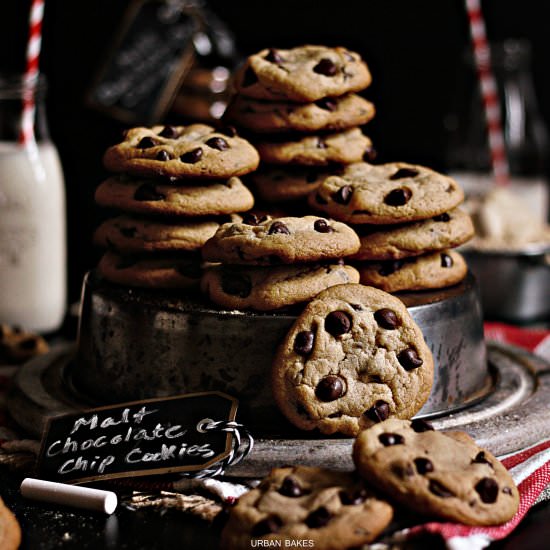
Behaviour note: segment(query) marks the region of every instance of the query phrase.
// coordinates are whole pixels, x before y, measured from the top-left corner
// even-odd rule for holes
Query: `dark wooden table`
[[[19,493],[21,478],[10,473],[4,468],[0,468],[0,494],[8,506],[15,514],[23,531],[22,550],[113,549],[140,550],[189,549],[212,550],[218,547],[220,525],[211,525],[183,512],[167,509],[145,509],[133,510],[121,504],[112,516],[26,500]],[[534,507],[512,535],[505,540],[491,545],[490,549],[509,550],[545,550],[550,548],[550,500]],[[435,541],[423,541],[408,547],[434,550],[439,547]]]

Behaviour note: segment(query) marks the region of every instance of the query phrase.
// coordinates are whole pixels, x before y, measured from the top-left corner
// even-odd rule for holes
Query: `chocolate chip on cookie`
[[[234,177],[222,182],[215,181],[199,186],[196,181],[185,185],[176,185],[154,180],[143,180],[120,177],[111,177],[99,185],[95,193],[95,200],[101,206],[120,209],[124,212],[143,214],[190,217],[223,215],[250,210],[254,203],[253,195],[242,183],[239,178]]]
[[[255,145],[262,161],[269,164],[275,164],[309,166],[329,166],[334,163],[339,164],[345,164],[354,163],[362,160],[365,150],[372,146],[371,140],[358,128],[352,128],[341,131],[320,136],[305,135],[296,139],[287,141],[257,141]]]
[[[433,359],[420,330],[401,301],[380,290],[356,284],[346,284],[330,288],[317,295],[304,309],[279,347],[272,368],[272,382],[274,397],[280,409],[291,422],[301,429],[309,430],[317,428],[324,433],[338,432],[355,436],[362,428],[390,417],[409,418],[419,410],[428,397],[433,381]]]
[[[226,550],[241,550],[279,541],[286,541],[287,546],[293,547],[306,540],[317,550],[332,550],[360,546],[376,539],[392,519],[393,511],[390,505],[376,496],[354,475],[315,467],[298,466],[283,468],[275,468],[258,486],[242,496],[234,507],[229,510],[229,517],[221,536],[221,547]]]
[[[342,221],[359,224],[401,224],[435,217],[454,208],[464,200],[464,193],[457,183],[451,178],[422,166],[397,163],[374,165],[363,162],[347,165],[341,174],[329,176],[323,182],[309,197],[310,206]],[[346,200],[340,200],[343,188],[350,189],[346,193]]]
[[[291,265],[271,267],[217,266],[206,268],[201,281],[201,290],[212,302],[227,309],[263,311],[272,311],[308,301],[322,290],[335,285],[358,281],[358,275],[355,269],[348,266],[336,264],[321,265],[314,263],[313,264]],[[311,352],[314,336],[305,333],[298,337],[295,346],[296,353],[306,355]]]
[[[357,94],[347,94],[339,97],[325,97],[314,102],[301,104],[281,101],[264,101],[246,97],[242,95],[236,95],[228,106],[224,114],[224,119],[230,120],[241,127],[257,133],[303,132],[305,133],[333,131],[364,125],[374,117],[375,111],[374,105]]]
[[[348,256],[358,249],[359,241],[354,231],[347,225],[314,216],[284,217],[273,220],[269,219],[254,225],[243,223],[223,224],[211,239],[206,242],[202,249],[203,258],[208,261],[221,262],[229,264],[271,265],[275,262],[289,264],[297,262],[312,262],[327,261]]]
[[[169,220],[165,221],[125,215],[105,220],[96,230],[94,234],[94,243],[105,248],[109,247],[125,254],[165,251],[198,251],[208,239],[212,237],[220,226],[220,222],[213,219],[201,219],[176,222]]]
[[[340,96],[346,93],[362,90],[370,84],[371,76],[367,66],[356,53],[350,52],[344,48],[330,48],[322,46],[307,45],[287,50],[280,49],[274,50],[265,49],[254,55],[250,56],[236,74],[234,80],[237,91],[244,96],[261,99],[303,102],[312,102],[328,96]]]
[[[360,225],[354,227],[361,240],[361,248],[352,258],[360,260],[395,260],[424,254],[435,251],[456,247],[463,244],[472,238],[474,234],[474,228],[470,215],[458,208],[431,218],[415,222],[388,226]]]
[[[447,250],[442,253],[432,253],[396,260],[379,262],[375,261],[357,262],[353,264],[360,272],[362,284],[374,286],[388,292],[410,291],[417,290],[438,289],[457,284],[466,277],[468,268],[464,258],[457,251]]]
[[[465,432],[439,432],[417,420],[388,419],[361,432],[354,443],[353,456],[357,469],[362,476],[390,498],[415,511],[439,518],[471,525],[495,525],[510,520],[518,508],[519,495],[513,479],[501,463],[487,451],[478,447],[475,442]]]
[[[103,157],[104,167],[113,172],[123,172],[140,177],[166,177],[177,179],[194,177],[220,179],[247,174],[257,167],[259,160],[257,152],[248,141],[237,136],[222,135],[212,127],[204,124],[193,124],[188,126],[168,126],[138,127],[127,130],[124,141],[107,149]]]

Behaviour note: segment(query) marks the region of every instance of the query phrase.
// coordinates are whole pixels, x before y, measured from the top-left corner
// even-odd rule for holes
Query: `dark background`
[[[309,43],[344,46],[361,54],[373,72],[373,82],[364,95],[376,104],[377,116],[368,126],[368,132],[379,153],[379,160],[405,160],[445,170],[447,138],[445,116],[451,110],[463,64],[463,53],[469,42],[467,18],[462,0],[362,0],[318,1],[310,0],[246,1],[212,0],[206,4],[225,21],[234,34],[239,53],[244,56],[266,47],[284,48]],[[89,2],[70,0],[46,0],[41,66],[49,81],[47,108],[51,135],[59,150],[65,172],[68,207],[70,301],[77,299],[83,273],[95,264],[98,257],[90,242],[99,214],[93,202],[93,190],[106,174],[101,165],[103,151],[119,139],[125,125],[85,106],[84,96],[107,51],[129,2],[122,0],[96,0]],[[518,37],[528,38],[533,46],[532,75],[543,119],[550,126],[550,74],[547,55],[550,49],[550,31],[544,2],[537,0],[487,0],[482,3],[490,40]],[[24,70],[29,0],[3,0],[0,10],[0,72],[6,73]]]

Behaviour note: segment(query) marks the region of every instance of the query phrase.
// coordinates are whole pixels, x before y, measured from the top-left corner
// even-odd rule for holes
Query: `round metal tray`
[[[492,385],[492,389],[484,398],[460,411],[448,413],[431,420],[437,429],[459,429],[468,432],[479,444],[498,456],[519,450],[550,436],[550,364],[542,359],[518,348],[492,343],[488,346],[488,356]],[[64,345],[27,363],[18,371],[7,400],[10,413],[19,425],[35,436],[40,436],[48,417],[84,410],[94,405],[71,387],[66,376],[70,365],[74,364],[76,349],[74,345]],[[351,454],[353,438],[330,437],[295,431],[290,433],[281,425],[279,433],[267,435],[259,430],[251,430],[255,440],[254,450],[246,460],[226,472],[229,476],[260,477],[276,466],[298,464],[320,465],[340,470],[353,470]]]
[[[102,404],[144,399],[198,391],[217,390],[231,394],[240,400],[240,412],[244,421],[267,433],[282,428],[293,429],[279,412],[273,400],[269,383],[269,372],[275,351],[297,316],[298,310],[274,313],[257,313],[215,310],[200,297],[123,288],[98,279],[93,272],[84,280],[77,358],[69,372],[72,384],[83,395]],[[435,377],[432,391],[420,414],[424,416],[433,416],[460,409],[476,401],[491,389],[491,380],[488,374],[480,302],[474,278],[470,274],[463,283],[437,292],[419,292],[400,295],[423,333],[435,359]]]

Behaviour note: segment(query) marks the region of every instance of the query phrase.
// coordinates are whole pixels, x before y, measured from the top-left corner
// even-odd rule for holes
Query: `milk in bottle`
[[[35,92],[36,96],[35,141],[24,144],[18,142],[23,88],[22,78],[0,76],[0,321],[42,333],[55,331],[62,324],[66,307],[66,231],[64,178],[57,150],[48,137],[43,110],[44,81],[40,80]]]

